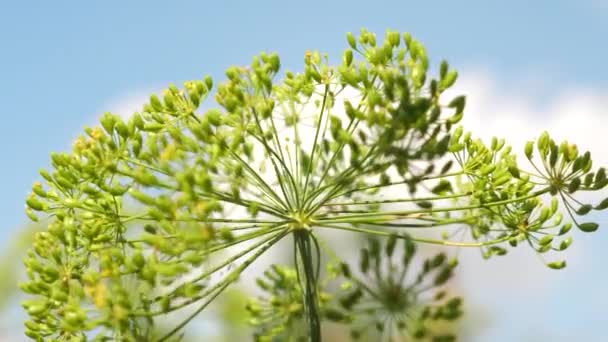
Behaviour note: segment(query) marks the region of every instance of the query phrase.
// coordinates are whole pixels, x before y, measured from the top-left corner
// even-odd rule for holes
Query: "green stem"
[[[321,342],[321,331],[320,316],[318,304],[317,279],[316,275],[319,270],[314,270],[311,239],[310,232],[303,230],[294,232],[294,240],[296,247],[296,252],[300,256],[296,265],[297,273],[301,283],[304,283],[302,287],[303,293],[303,301],[309,327],[310,342]],[[298,267],[301,262],[301,268]]]

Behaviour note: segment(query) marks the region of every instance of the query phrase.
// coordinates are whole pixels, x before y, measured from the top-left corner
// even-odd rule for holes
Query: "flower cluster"
[[[412,264],[416,249],[415,244],[410,240],[397,241],[397,237],[393,235],[383,245],[378,239],[369,239],[368,247],[362,248],[358,270],[360,275],[350,270],[347,264],[343,264],[343,273],[347,280],[347,293],[340,298],[340,305],[353,316],[351,336],[356,339],[374,332],[393,341],[408,341],[414,339],[431,339],[435,341],[451,341],[456,339],[453,333],[440,326],[440,322],[452,322],[462,315],[460,297],[447,298],[446,290],[442,288],[450,279],[457,264],[455,259],[449,260],[443,252],[423,261],[419,270],[411,270],[417,266]]]
[[[606,200],[595,206],[580,203],[572,195],[579,191],[599,191],[608,184],[604,168],[593,172],[590,153],[579,154],[575,145],[555,142],[545,133],[536,142],[541,168],[534,164],[532,142],[524,150],[534,170],[521,169],[503,140],[494,139],[489,147],[454,126],[464,117],[465,96],[445,100],[442,94],[456,82],[458,74],[444,61],[439,65],[437,77],[430,76],[426,48],[409,34],[388,31],[381,43],[373,33],[363,29],[358,37],[347,34],[348,46],[339,65],[331,65],[327,56],[315,51],[305,53],[303,72],[282,71],[278,54],[261,53],[246,67],[230,67],[226,72],[226,80],[215,87],[210,77],[185,83],[181,89],[173,84],[127,119],[115,113],[104,113],[98,127],[86,128],[69,153],[52,153],[52,169],[39,171],[44,182],[36,182],[26,200],[26,214],[36,222],[41,215],[48,222],[46,231],[38,233],[25,261],[28,279],[20,287],[32,297],[22,304],[29,316],[24,332],[34,340],[101,340],[133,341],[150,340],[155,325],[167,316],[185,310],[190,313],[156,341],[166,341],[178,336],[189,322],[242,274],[254,261],[284,238],[293,238],[298,286],[292,286],[289,298],[299,296],[311,341],[320,341],[320,321],[328,311],[321,306],[319,286],[321,251],[319,230],[346,231],[416,243],[483,248],[486,255],[504,254],[506,242],[516,246],[525,240],[539,252],[567,249],[572,240],[569,236],[559,242],[554,237],[567,234],[572,225],[561,220],[560,203],[580,231],[595,231],[598,224],[580,222],[574,217],[608,207]],[[458,311],[457,301],[429,309],[416,317],[445,318]],[[472,241],[432,237],[422,230],[464,229]],[[382,286],[393,286],[395,298],[407,304],[416,286],[403,288],[384,277]],[[423,273],[452,269],[441,257],[423,267]],[[294,279],[291,273],[279,268],[268,274],[285,286]],[[413,322],[396,317],[393,322],[416,336]],[[368,259],[380,262],[380,256],[370,246]],[[217,105],[206,103],[204,112],[198,108],[211,97]],[[554,269],[566,264],[560,261],[548,263]]]

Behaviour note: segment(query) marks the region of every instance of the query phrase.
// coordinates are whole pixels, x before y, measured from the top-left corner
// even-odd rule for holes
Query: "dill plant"
[[[29,315],[24,334],[37,341],[179,341],[185,326],[240,277],[249,266],[281,240],[292,240],[294,263],[273,266],[257,280],[263,294],[242,307],[249,312],[257,341],[321,340],[321,326],[326,319],[351,326],[352,338],[364,337],[372,326],[384,338],[453,340],[455,336],[436,334],[426,322],[457,319],[461,313],[461,298],[448,296],[441,287],[450,279],[457,262],[442,253],[424,260],[413,257],[419,244],[479,248],[487,258],[522,244],[548,256],[547,266],[558,270],[567,264],[555,255],[570,246],[573,226],[584,232],[596,231],[598,224],[580,219],[590,211],[608,208],[607,199],[594,206],[576,200],[575,194],[603,189],[608,182],[604,168],[593,169],[589,152],[579,153],[576,144],[555,142],[547,133],[526,144],[523,155],[529,162],[522,168],[506,140],[495,138],[485,143],[457,126],[465,111],[465,96],[445,99],[440,95],[454,84],[458,75],[444,60],[433,78],[429,71],[429,60],[423,46],[408,34],[388,31],[380,44],[374,34],[363,29],[358,37],[347,34],[348,46],[339,65],[330,65],[328,57],[317,52],[305,53],[303,72],[280,72],[279,55],[261,53],[246,67],[230,67],[226,72],[227,79],[214,90],[211,77],[186,82],[181,90],[173,84],[128,118],[105,112],[98,127],[86,128],[69,153],[52,153],[52,170],[40,172],[44,182],[36,182],[26,202],[26,214],[36,222],[39,215],[48,220],[47,229],[38,233],[25,260],[28,280],[19,286],[32,297],[22,304]],[[325,229],[369,237],[358,262],[342,260],[334,251],[352,246],[326,244],[321,235]],[[154,335],[154,326],[170,315],[183,311],[179,321],[161,336]]]

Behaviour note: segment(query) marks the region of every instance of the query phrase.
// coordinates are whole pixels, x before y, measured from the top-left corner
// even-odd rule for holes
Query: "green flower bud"
[[[563,225],[558,234],[560,236],[565,234],[569,232],[572,227],[572,223],[568,222]]]
[[[143,131],[150,132],[158,132],[162,130],[165,126],[163,124],[157,123],[146,123],[142,129]]]
[[[552,144],[550,148],[550,154],[549,163],[552,168],[555,167],[556,164],[558,159],[559,154],[557,145]]]
[[[531,141],[528,141],[525,146],[525,147],[524,151],[526,156],[529,160],[532,159],[533,149],[533,144],[535,144]]]
[[[34,300],[27,300],[29,301],[25,301],[21,304],[23,308],[27,311],[29,315],[34,316],[40,316],[45,313],[46,313],[48,308],[48,304],[46,301]]]
[[[601,183],[605,181],[607,179],[606,172],[605,168],[601,167],[602,168],[599,168],[595,175],[595,179],[594,182],[597,183]]]
[[[86,322],[86,317],[85,313],[80,310],[70,310],[66,312],[64,316],[65,322],[74,327],[78,326],[84,322],[85,320]]]
[[[426,69],[424,65],[420,63],[417,63],[414,67],[411,72],[411,77],[416,87],[419,88],[424,84],[426,77]]]
[[[520,172],[516,165],[509,165],[508,168],[509,173],[515,178],[520,178]]]
[[[568,162],[569,161],[575,160],[578,156],[578,149],[576,145],[570,145],[569,144],[567,154],[568,158]]]
[[[353,55],[352,50],[345,50],[343,54],[343,62],[346,66],[350,66],[352,63],[353,59]]]
[[[26,200],[26,202],[27,206],[33,210],[38,211],[44,211],[48,208],[45,204],[40,201],[32,194]]]
[[[392,31],[387,31],[386,34],[386,39],[388,42],[392,47],[396,47],[399,45],[400,41],[400,35],[398,32]]]
[[[350,270],[350,268],[348,264],[344,263],[340,263],[340,269],[343,276],[347,278],[351,278],[352,274]]]
[[[204,78],[204,82],[208,92],[209,91],[212,89],[213,85],[213,81],[211,77],[212,76],[206,75]]]
[[[566,267],[566,261],[554,261],[556,262],[551,262],[546,265],[549,267],[549,268],[557,270],[562,269]]]
[[[599,226],[597,223],[593,222],[586,222],[578,225],[578,227],[581,231],[586,232],[593,232],[597,230]]]
[[[507,183],[511,180],[511,175],[509,174],[505,174],[507,175],[504,175],[495,179],[492,184],[495,187],[499,187]]]
[[[371,46],[374,47],[376,46],[376,36],[374,33],[370,32],[366,32],[365,34],[367,43]]]
[[[441,78],[439,85],[440,90],[444,90],[450,88],[456,81],[458,77],[458,72],[454,70],[448,72],[445,76],[446,77]]]
[[[352,32],[348,32],[347,35],[347,41],[349,45],[351,48],[356,50],[357,46],[355,37],[353,33]]]
[[[34,222],[39,222],[39,218],[37,217],[29,206],[26,206],[25,211],[26,214],[29,219]]]
[[[607,208],[608,208],[608,198],[603,199],[598,205],[593,208],[596,210],[603,210]]]
[[[444,284],[451,278],[452,274],[452,268],[448,267],[443,267],[436,276],[433,281],[434,286],[440,286]]]
[[[129,130],[127,126],[122,120],[118,119],[116,122],[115,127],[116,130],[121,137],[125,139],[129,138],[130,134]]]
[[[230,67],[226,70],[226,75],[230,81],[236,81],[239,77],[240,73],[238,69],[238,67],[234,66]]]
[[[453,101],[452,99],[448,105],[449,108],[455,108],[456,113],[458,113],[463,112],[465,105],[466,101],[466,97],[464,96],[458,96],[453,99]]]
[[[53,182],[53,178],[51,176],[46,170],[40,168],[39,173],[45,180],[49,182]]]
[[[205,115],[205,116],[211,125],[215,126],[219,126],[221,124],[222,120],[222,115],[220,111],[218,110],[212,109],[214,110],[209,110]]]
[[[136,127],[141,130],[143,130],[144,124],[144,122],[140,114],[138,113],[134,113],[131,119],[133,122],[135,127]]]
[[[543,246],[548,245],[553,241],[553,236],[551,235],[545,235],[538,241],[539,245]]]
[[[330,308],[323,309],[325,317],[330,321],[337,322],[343,322],[348,321],[348,316],[342,312],[338,310]]]
[[[37,341],[42,339],[42,336],[37,331],[26,328],[26,331],[25,329],[24,334],[32,339]]]
[[[579,177],[577,177],[573,179],[572,180],[568,186],[568,189],[569,193],[573,193],[577,191],[580,187],[581,183],[581,181]]]
[[[486,176],[492,173],[496,170],[496,165],[494,164],[489,164],[491,165],[487,165],[481,168],[480,173],[480,175],[485,176]]]
[[[591,205],[587,204],[583,205],[576,211],[577,215],[581,216],[585,215],[590,212],[593,207]]]
[[[102,115],[102,116],[100,120],[101,125],[108,134],[112,134],[116,120],[116,117],[112,114],[108,112],[107,112]]]
[[[561,241],[559,248],[560,251],[566,250],[572,243],[572,241],[573,241],[571,237],[569,237]]]
[[[428,201],[419,201],[415,203],[421,208],[424,209],[431,209],[433,206],[432,202]]]
[[[276,53],[272,53],[269,57],[269,63],[273,72],[278,72],[280,68],[280,59],[278,54]]]
[[[442,60],[440,66],[440,73],[439,71],[440,79],[446,78],[445,77],[449,69],[449,65],[447,61],[446,60]]]
[[[412,41],[413,40],[411,34],[406,32],[406,33],[403,34],[403,38],[405,45],[409,48]]]
[[[546,155],[547,154],[549,145],[550,139],[549,135],[547,131],[544,131],[540,136],[537,142],[537,147],[539,151],[542,155]]]
[[[562,213],[557,213],[555,216],[555,218],[553,224],[556,226],[560,224],[561,224],[562,220],[563,220],[563,216]]]
[[[540,212],[538,219],[539,222],[542,223],[546,221],[550,216],[551,213],[549,208],[545,207],[543,207]]]
[[[163,91],[163,100],[164,104],[169,111],[175,111],[176,109],[175,105],[176,99],[172,92],[168,90],[164,90],[166,91]]]
[[[453,160],[449,160],[443,165],[440,171],[440,174],[443,175],[447,173],[451,168],[453,164]]]
[[[150,104],[153,110],[154,110],[157,112],[163,112],[164,110],[164,108],[159,98],[155,95],[151,95],[150,100]]]

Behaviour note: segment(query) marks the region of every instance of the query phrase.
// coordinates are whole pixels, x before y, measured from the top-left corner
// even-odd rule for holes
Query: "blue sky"
[[[608,48],[604,45],[608,32],[608,1],[433,1],[318,1],[292,2],[260,1],[218,1],[206,5],[201,1],[131,1],[65,2],[4,1],[0,6],[0,119],[2,130],[0,137],[0,180],[3,194],[0,198],[0,238],[6,239],[24,222],[23,201],[40,168],[46,166],[50,152],[68,149],[71,141],[87,124],[92,124],[101,113],[152,89],[156,90],[169,83],[199,78],[206,73],[219,78],[228,65],[249,63],[251,56],[263,50],[279,52],[285,68],[298,70],[305,50],[315,48],[337,57],[345,46],[344,33],[365,27],[380,34],[387,28],[411,32],[426,45],[432,60],[448,59],[455,68],[490,77],[496,89],[494,99],[505,93],[512,99],[524,102],[529,114],[539,109],[538,116],[551,117],[553,107],[576,89],[589,89],[597,97],[608,95]],[[583,294],[579,301],[562,299],[580,291],[600,294],[600,286],[607,284],[605,271],[588,265],[601,266],[595,255],[581,252],[580,271],[570,271],[570,278],[559,278],[562,283],[551,290],[550,298],[537,303],[551,330],[559,336],[579,329],[593,335],[596,331],[587,331],[582,318],[558,313],[571,311],[580,316],[597,309],[581,305],[595,302]],[[499,331],[506,331],[506,324],[517,324],[533,319],[544,322],[535,310],[515,306],[505,309],[506,323],[498,317],[488,336],[499,338]],[[600,233],[594,239],[584,238],[584,243],[599,252],[606,234]],[[608,323],[608,319],[595,316],[588,324]]]

